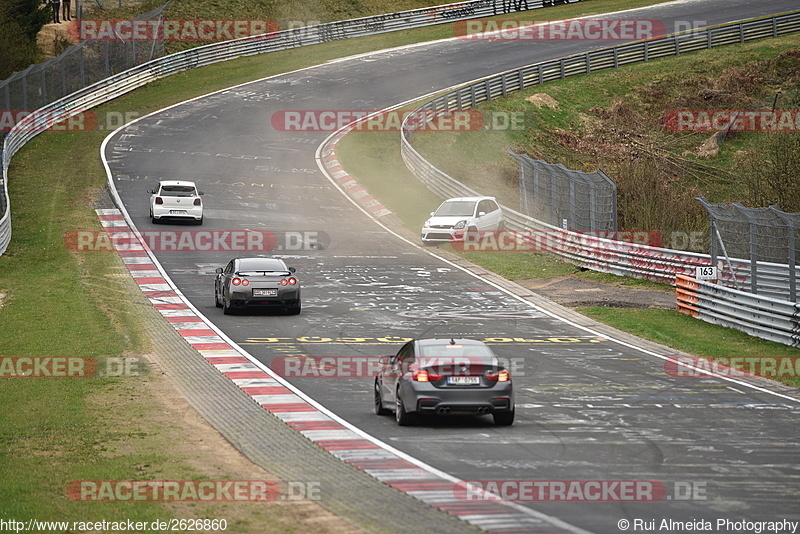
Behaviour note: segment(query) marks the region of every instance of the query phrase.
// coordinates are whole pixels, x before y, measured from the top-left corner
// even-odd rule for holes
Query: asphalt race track
[[[213,271],[233,257],[231,251],[155,251],[163,267],[190,302],[251,354],[278,371],[301,356],[370,357],[395,353],[403,339],[428,336],[484,338],[511,364],[517,395],[517,420],[513,427],[495,427],[490,417],[424,420],[418,427],[397,427],[392,417],[377,417],[372,410],[372,378],[351,367],[333,377],[306,376],[288,378],[308,395],[363,430],[438,469],[465,480],[576,480],[653,481],[664,490],[649,502],[525,502],[521,503],[592,532],[619,532],[617,520],[637,518],[660,525],[661,520],[800,520],[800,431],[797,426],[800,402],[722,379],[670,377],[661,359],[558,319],[386,232],[341,195],[316,165],[314,153],[329,132],[285,132],[271,127],[273,113],[287,109],[378,110],[434,91],[500,71],[612,44],[607,41],[517,42],[472,42],[453,40],[378,52],[262,80],[196,99],[140,119],[114,135],[105,148],[115,185],[139,231],[192,230],[263,230],[277,234],[278,255],[297,268],[303,287],[303,313],[295,317],[266,312],[226,316],[213,303]],[[620,14],[615,17],[664,20],[670,32],[676,21],[703,21],[708,25],[795,9],[797,1],[694,0]],[[150,223],[146,191],[160,179],[191,179],[205,192],[206,220],[202,227]],[[739,530],[731,525],[716,532]]]

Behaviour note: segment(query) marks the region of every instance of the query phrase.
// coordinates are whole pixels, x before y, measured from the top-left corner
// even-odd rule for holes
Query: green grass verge
[[[677,311],[652,308],[643,310],[633,310],[598,307],[584,307],[576,309],[581,313],[615,328],[681,351],[719,361],[726,366],[731,358],[765,358],[774,359],[785,358],[793,362],[800,358],[800,351],[784,345],[754,338],[740,331],[703,322]],[[781,382],[794,387],[800,387],[800,378],[795,374],[797,367],[793,366],[795,371],[777,379]],[[746,371],[750,366],[738,366]]]
[[[251,502],[228,505],[224,503],[173,505],[157,502],[76,502],[66,495],[70,482],[85,480],[200,480],[209,478],[209,472],[196,468],[198,461],[186,448],[189,441],[182,426],[161,416],[162,404],[154,394],[155,383],[166,378],[152,374],[141,356],[152,349],[138,309],[151,305],[134,284],[116,252],[72,253],[65,247],[64,233],[77,229],[100,229],[92,204],[104,177],[96,150],[104,135],[100,132],[79,133],[46,133],[34,139],[14,160],[10,185],[14,228],[13,241],[7,253],[0,258],[0,355],[7,366],[11,357],[78,357],[95,359],[101,372],[119,370],[118,363],[110,358],[132,358],[136,375],[120,377],[0,378],[0,396],[4,408],[0,414],[0,468],[4,483],[0,491],[4,520],[99,521],[129,520],[147,522],[177,518],[226,518],[235,532],[291,532],[295,518],[290,509],[282,506],[253,507]],[[221,478],[237,478],[222,471],[215,473]]]

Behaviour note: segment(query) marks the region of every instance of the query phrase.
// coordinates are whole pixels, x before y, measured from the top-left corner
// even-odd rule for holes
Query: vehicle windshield
[[[276,272],[287,273],[289,272],[283,262],[276,259],[254,258],[240,260],[238,270],[239,273],[252,272],[267,272],[271,273]]]
[[[434,214],[434,216],[472,216],[474,213],[475,201],[454,201],[450,202],[444,202],[437,210]]]
[[[163,196],[186,197],[191,197],[195,196],[195,187],[191,186],[181,185],[166,185],[161,187],[160,195]]]

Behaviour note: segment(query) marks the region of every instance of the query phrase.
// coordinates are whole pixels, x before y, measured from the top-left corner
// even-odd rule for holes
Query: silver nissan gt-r
[[[250,308],[262,307],[283,309],[287,314],[299,314],[301,310],[301,287],[294,267],[287,267],[283,260],[275,258],[250,257],[252,258],[236,258],[230,261],[225,268],[217,268],[215,280],[215,305],[223,309],[225,315],[231,314],[235,311]]]

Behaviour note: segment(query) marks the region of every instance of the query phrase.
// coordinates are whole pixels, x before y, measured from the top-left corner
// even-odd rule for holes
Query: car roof
[[[421,345],[449,345],[453,344],[464,345],[476,345],[485,346],[486,344],[482,341],[464,338],[427,338],[423,339],[414,340]]]
[[[497,201],[495,197],[482,196],[475,197],[457,197],[448,199],[443,202],[467,201],[491,200]]]
[[[162,186],[191,186],[195,187],[195,182],[190,181],[168,180],[163,180],[158,183]]]

